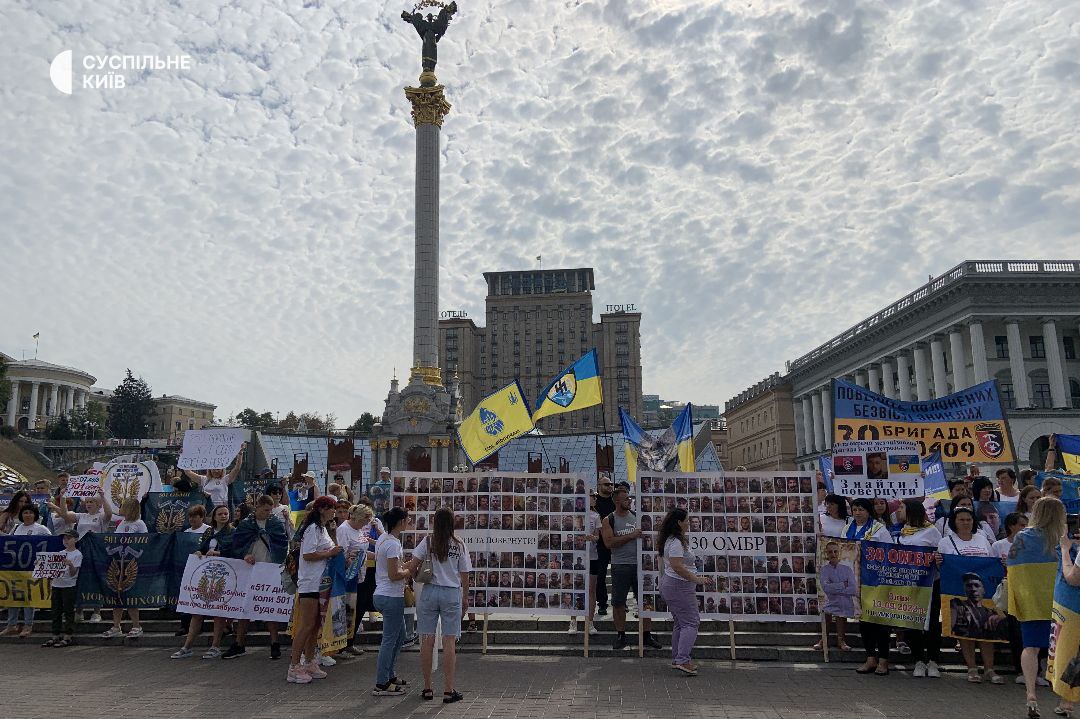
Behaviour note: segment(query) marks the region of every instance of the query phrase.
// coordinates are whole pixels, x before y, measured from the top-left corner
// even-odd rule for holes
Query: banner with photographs
[[[455,512],[455,533],[469,548],[473,569],[469,602],[474,611],[485,612],[563,615],[585,614],[588,568],[585,521],[588,506],[585,480],[576,474],[478,473],[395,473],[393,480],[393,506],[402,506],[410,512],[410,519],[400,538],[407,556],[431,532],[433,515],[438,508],[448,506]]]
[[[832,447],[832,492],[850,498],[869,498],[905,499],[925,496],[917,443],[909,440],[838,441]]]
[[[985,641],[1004,642],[1008,640],[1007,616],[995,606],[992,598],[1005,574],[1005,568],[998,557],[958,556],[945,554],[940,568],[941,614],[942,636]]]
[[[818,621],[816,510],[813,473],[642,473],[637,484],[637,504],[643,536],[640,542],[638,584],[643,617],[663,618],[668,616],[659,592],[660,562],[654,540],[666,512],[679,507],[689,512],[691,546],[697,559],[695,572],[713,577],[713,585],[708,590],[698,587],[699,608],[704,619],[734,619],[769,621]]]
[[[849,619],[858,619],[861,613],[860,606],[860,579],[861,573],[860,562],[861,554],[859,541],[827,537],[819,537],[818,554],[818,604],[822,614]]]

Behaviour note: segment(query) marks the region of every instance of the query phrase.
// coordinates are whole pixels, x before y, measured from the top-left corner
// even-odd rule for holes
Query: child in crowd
[[[41,646],[61,648],[75,644],[74,636],[76,593],[76,586],[83,557],[81,552],[75,547],[78,540],[78,531],[72,528],[63,533],[64,549],[62,553],[66,567],[66,574],[51,581],[52,637]]]

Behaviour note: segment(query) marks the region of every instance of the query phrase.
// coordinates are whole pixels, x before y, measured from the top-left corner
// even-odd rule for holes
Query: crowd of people
[[[318,635],[321,624],[319,592],[327,562],[341,553],[350,569],[345,599],[354,617],[344,652],[359,657],[363,619],[379,612],[383,624],[372,692],[377,696],[400,696],[408,682],[397,675],[396,664],[403,645],[420,641],[424,701],[435,698],[432,666],[438,625],[442,634],[443,703],[463,699],[455,684],[457,642],[469,611],[471,561],[467,546],[454,534],[455,514],[447,505],[434,512],[429,534],[410,550],[399,539],[411,520],[408,509],[396,506],[378,518],[368,497],[354,497],[345,482],[331,482],[319,497],[313,473],[299,477],[291,504],[285,487],[271,476],[254,503],[229,508],[229,486],[237,477],[238,460],[232,471],[184,472],[174,478],[175,489],[201,489],[210,501],[189,507],[187,531],[201,536],[195,554],[288,565],[291,547],[295,558],[296,592],[287,682],[305,684],[324,677],[337,660],[319,653]],[[856,578],[840,560],[839,540],[865,540],[934,549],[939,566],[945,556],[998,557],[1007,568],[1023,550],[1059,567],[1057,587],[1080,587],[1075,545],[1067,532],[1061,483],[1049,477],[1036,489],[1030,469],[1017,478],[1012,469],[1000,469],[993,481],[975,471],[949,483],[949,500],[848,499],[829,493],[818,476],[818,528],[827,562],[820,570],[825,626],[834,625],[838,649],[848,650],[848,622],[859,618]],[[613,612],[614,649],[629,648],[626,629],[628,594],[637,594],[639,552],[645,535],[662,571],[658,590],[672,618],[671,661],[674,670],[693,677],[699,669],[692,656],[700,621],[699,587],[709,588],[712,578],[694,571],[700,565],[690,538],[696,527],[688,509],[679,506],[644,531],[634,510],[630,486],[602,476],[590,498],[585,528],[590,570],[584,630],[595,635],[594,617]],[[35,485],[34,492],[50,494],[51,532],[63,536],[66,574],[52,581],[52,635],[41,646],[55,648],[73,645],[78,615],[75,588],[83,559],[76,542],[89,532],[146,533],[138,500],[123,501],[115,517],[102,494],[75,503],[63,496],[68,475],[60,474],[56,486]],[[1025,685],[1028,716],[1039,717],[1035,686],[1044,685],[1055,587],[1051,583],[1034,592],[1010,592],[1008,631],[1018,682]],[[942,643],[940,582],[935,582],[928,629],[915,631],[861,621],[858,628],[866,658],[855,672],[887,676],[894,655],[911,655],[913,677],[939,677]],[[22,491],[0,513],[0,532],[15,535],[50,534],[30,493]],[[202,659],[244,657],[249,621],[214,618],[211,642]],[[958,638],[969,682],[1005,683],[995,670],[993,642]],[[114,609],[105,637],[138,637],[142,632],[138,609]],[[182,614],[183,645],[170,656],[178,660],[192,657],[206,618]],[[10,608],[4,635],[32,636],[34,608]],[[271,660],[281,659],[280,625],[268,621]],[[661,649],[648,618],[641,618],[644,645]],[[1055,712],[1070,715],[1073,705],[1063,697]],[[578,617],[570,617],[569,632],[578,632]],[[415,614],[405,612],[416,589]],[[125,611],[132,628],[122,629]],[[301,514],[294,516],[298,496]]]

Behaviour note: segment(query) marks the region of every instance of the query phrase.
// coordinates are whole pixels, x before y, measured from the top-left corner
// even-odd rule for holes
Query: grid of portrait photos
[[[467,474],[427,473],[403,473],[393,476],[393,505],[405,507],[411,514],[401,538],[406,557],[431,531],[434,512],[444,505],[452,508],[455,515],[455,534],[469,546],[472,565],[470,603],[475,612],[568,615],[581,615],[585,611],[588,574],[588,559],[585,521],[588,505],[586,482],[579,475],[476,472]]]
[[[639,587],[644,617],[668,617],[659,589],[661,562],[654,542],[667,512],[678,507],[688,511],[690,538],[696,548],[696,573],[713,577],[713,587],[698,586],[697,598],[703,618],[775,621],[818,621],[816,512],[813,474],[717,473],[653,473],[639,476],[636,505],[643,533],[639,558]]]

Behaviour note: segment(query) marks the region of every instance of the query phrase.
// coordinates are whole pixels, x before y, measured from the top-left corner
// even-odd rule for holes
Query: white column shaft
[[[813,443],[814,451],[823,451],[825,446],[824,441],[824,429],[822,409],[821,396],[819,392],[812,392],[811,399],[813,414]]]
[[[895,399],[896,392],[895,388],[896,382],[894,366],[892,361],[886,361],[881,364],[882,384],[882,394],[891,399]]]
[[[31,384],[30,405],[27,425],[29,430],[33,430],[36,425],[39,395],[40,383],[38,382],[32,382]]]
[[[805,454],[811,454],[814,450],[815,440],[812,403],[811,395],[803,395],[801,399],[803,422],[803,445]]]
[[[916,346],[913,350],[913,355],[916,386],[916,399],[920,401],[925,401],[931,399],[929,384],[929,370],[927,364],[927,350],[925,346]]]
[[[1064,371],[1061,343],[1058,334],[1055,320],[1049,319],[1042,323],[1043,336],[1051,394],[1053,408],[1066,408],[1070,406],[1068,389]]]
[[[931,363],[933,371],[934,397],[942,397],[948,395],[948,388],[946,368],[944,353],[944,344],[940,338],[934,337],[931,342]]]
[[[7,414],[7,426],[14,426],[16,422],[20,401],[21,401],[19,392],[20,386],[20,381],[16,380],[11,380],[11,395],[8,403]]]
[[[912,401],[910,375],[910,368],[909,359],[906,353],[902,353],[897,356],[897,372],[898,398],[902,401]]]
[[[960,329],[955,329],[950,331],[949,335],[950,351],[950,360],[952,364],[953,380],[954,389],[958,391],[969,386],[967,379],[966,366],[966,361],[963,343],[963,338]]]
[[[823,419],[822,423],[824,440],[822,448],[823,451],[831,448],[834,434],[833,430],[831,392],[831,384],[822,389],[820,393]]]
[[[1020,332],[1020,327],[1018,321],[1008,321],[1006,325],[1010,365],[1014,397],[1017,408],[1027,408],[1031,406],[1030,396],[1023,351],[1023,345]]]
[[[874,366],[868,368],[867,374],[868,380],[868,384],[867,388],[872,392],[880,394],[881,392],[881,385],[880,383],[881,373],[878,367],[872,367]]]
[[[977,321],[971,323],[969,329],[972,358],[973,372],[973,385],[987,381],[989,377],[987,351],[982,323]]]

